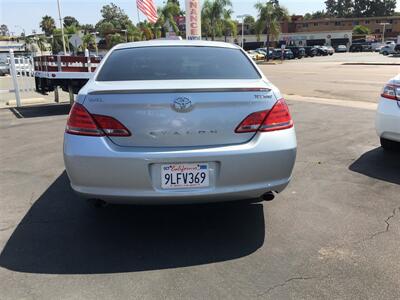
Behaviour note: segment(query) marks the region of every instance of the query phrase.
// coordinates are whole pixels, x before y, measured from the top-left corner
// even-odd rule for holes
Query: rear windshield
[[[132,48],[116,50],[107,58],[96,79],[98,81],[117,81],[140,80],[168,80],[191,79],[259,79],[260,75],[245,55],[238,49],[210,47],[180,46],[166,46],[162,47],[154,47]]]

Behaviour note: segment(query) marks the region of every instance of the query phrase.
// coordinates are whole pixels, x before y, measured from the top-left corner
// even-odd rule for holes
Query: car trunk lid
[[[235,133],[235,129],[244,118],[253,112],[270,109],[276,100],[266,81],[261,80],[184,80],[129,82],[93,82],[83,105],[93,114],[112,116],[126,126],[132,134],[130,137],[109,137],[116,145],[129,147],[178,147],[219,146],[245,143],[253,137],[255,133]]]

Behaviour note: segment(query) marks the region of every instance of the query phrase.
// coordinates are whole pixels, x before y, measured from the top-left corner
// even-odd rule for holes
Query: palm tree
[[[45,34],[46,36],[50,36],[53,32],[53,31],[56,27],[55,25],[55,21],[51,16],[47,15],[46,15],[42,17],[42,21],[40,23],[40,27]]]
[[[230,9],[224,11],[224,18],[222,21],[222,31],[224,35],[225,39],[225,43],[227,40],[227,36],[231,36],[236,37],[237,33],[237,23],[231,19],[231,14],[234,12]]]
[[[48,44],[46,39],[45,36],[41,35],[36,37],[36,42],[40,51],[41,55],[44,53],[42,52],[47,50],[47,46]]]
[[[175,17],[180,16],[181,12],[180,7],[178,3],[172,0],[169,0],[165,5],[164,7],[158,9],[158,14],[159,18],[155,24],[154,23],[155,27],[162,27],[164,33],[169,31],[171,27],[173,31],[178,35],[179,33],[179,29],[177,24],[175,20]]]
[[[139,28],[142,33],[143,40],[149,40],[154,39],[155,34],[154,36],[153,28],[152,24],[151,24],[146,21],[142,22],[141,21],[138,25]]]
[[[95,43],[95,36],[93,34],[89,33],[90,34],[85,34],[82,38],[82,46],[83,50],[89,48],[89,44],[90,45]]]
[[[221,30],[221,26],[224,15],[229,9],[232,5],[231,0],[205,0],[202,10],[202,20],[204,23],[203,30],[204,28],[207,36],[211,36],[212,40],[214,40],[216,36]]]
[[[132,25],[133,26],[128,26],[127,33],[128,41],[130,42],[137,41],[141,41],[142,39],[142,32],[136,26]]]
[[[256,30],[258,38],[263,32],[267,34],[267,53],[269,53],[269,45],[271,37],[277,39],[279,36],[281,28],[280,27],[280,21],[288,18],[288,12],[286,8],[280,6],[276,1],[270,0],[264,4],[259,2],[260,3],[255,4],[255,8],[258,10],[258,19],[256,23]],[[269,54],[265,57],[269,60]]]

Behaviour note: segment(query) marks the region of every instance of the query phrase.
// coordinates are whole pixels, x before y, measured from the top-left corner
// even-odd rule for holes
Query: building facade
[[[384,17],[354,18],[328,18],[322,19],[306,20],[301,16],[293,16],[290,21],[281,22],[282,33],[295,33],[324,32],[347,31],[352,31],[355,26],[360,25],[367,27],[370,31],[377,39],[381,39],[383,34],[383,30],[385,30],[385,37],[390,38],[396,38],[400,33],[400,16]]]
[[[351,44],[353,35],[351,30],[347,31],[343,30],[344,31],[332,31],[310,32],[288,33],[282,33],[279,38],[279,41],[288,45],[305,46],[327,45],[332,46],[335,48],[340,45],[346,45],[348,48]]]

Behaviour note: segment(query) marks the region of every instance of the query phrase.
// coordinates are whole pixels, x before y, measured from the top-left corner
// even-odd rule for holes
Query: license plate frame
[[[161,189],[166,190],[171,190],[176,189],[183,190],[204,188],[208,188],[210,185],[210,169],[208,163],[173,163],[169,164],[165,164],[161,165],[161,173],[160,177],[161,183]]]

